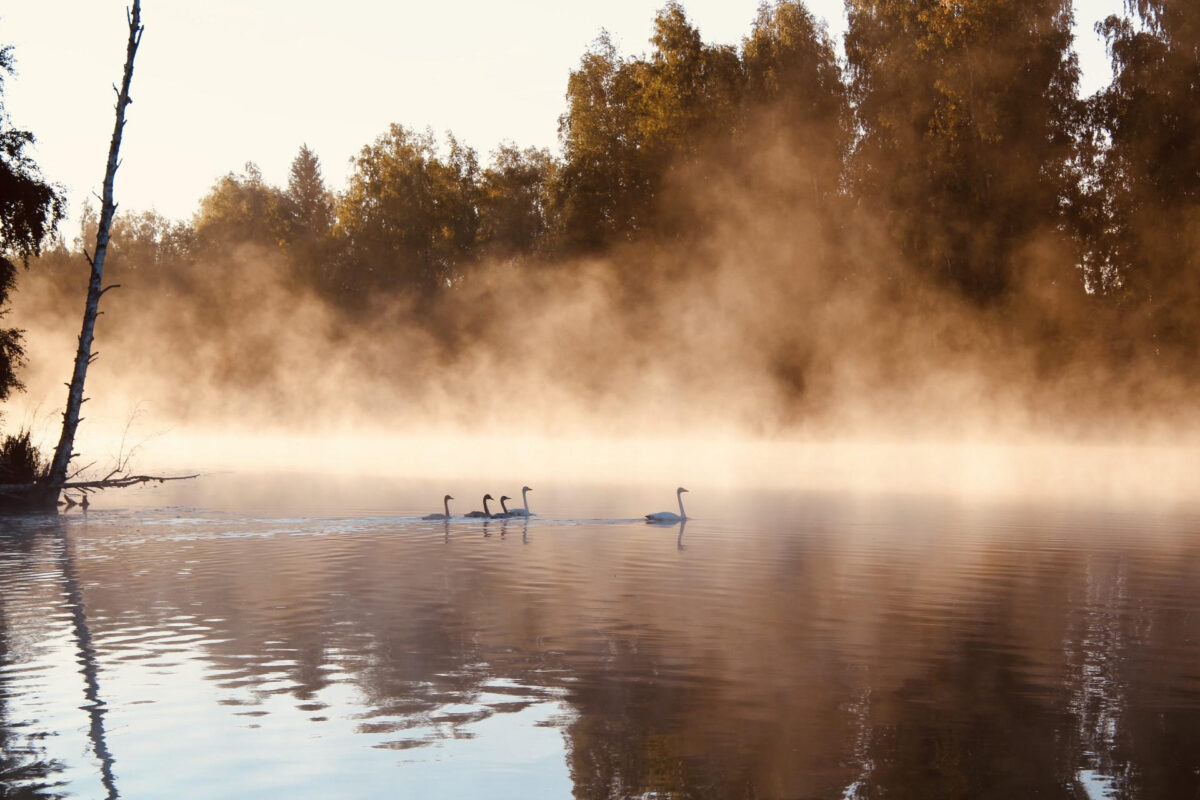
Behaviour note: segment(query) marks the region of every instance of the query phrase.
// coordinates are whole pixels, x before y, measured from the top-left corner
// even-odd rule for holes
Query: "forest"
[[[1071,0],[848,0],[844,53],[800,1],[766,2],[739,46],[707,44],[675,0],[658,12],[647,53],[625,55],[602,31],[571,72],[559,125],[560,153],[507,143],[484,157],[454,137],[394,124],[358,152],[345,187],[327,186],[318,155],[306,146],[293,156],[287,186],[269,185],[253,163],[220,178],[187,221],[123,209],[114,221],[106,275],[124,288],[107,299],[99,341],[171,419],[263,418],[295,425],[364,418],[555,428],[582,420],[634,431],[671,424],[731,427],[755,435],[856,428],[923,430],[1006,424],[1088,437],[1174,427],[1194,415],[1200,366],[1200,6],[1190,0],[1128,0],[1126,15],[1099,24],[1112,60],[1112,82],[1093,96],[1080,97]],[[74,329],[87,274],[83,250],[98,222],[93,209],[74,239],[41,231],[16,254],[3,298],[26,335]],[[23,364],[19,329],[0,338],[10,364]]]

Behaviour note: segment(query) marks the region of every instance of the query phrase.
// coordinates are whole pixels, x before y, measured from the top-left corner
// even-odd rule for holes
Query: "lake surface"
[[[88,512],[0,520],[0,797],[254,798],[1174,798],[1200,795],[1200,515],[1192,510],[821,491],[691,491],[686,526],[647,526],[639,515],[674,508],[673,487],[534,486],[532,520],[426,522],[418,516],[439,510],[444,487],[415,482],[339,485],[316,479],[253,479],[225,474],[177,487],[104,495]],[[517,485],[454,487],[453,513],[478,507],[482,492],[520,494]]]

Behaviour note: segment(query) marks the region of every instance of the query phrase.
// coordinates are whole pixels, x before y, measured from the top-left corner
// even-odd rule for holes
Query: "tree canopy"
[[[174,297],[221,302],[198,264],[221,265],[226,276],[281,269],[291,288],[310,292],[343,326],[405,314],[453,360],[469,342],[515,328],[480,311],[515,268],[547,294],[592,280],[623,294],[605,313],[604,325],[683,348],[670,330],[641,313],[673,302],[660,277],[670,275],[674,289],[735,322],[765,370],[779,378],[785,394],[809,398],[834,379],[839,367],[818,357],[823,337],[851,349],[877,348],[875,373],[900,382],[894,347],[917,348],[903,325],[925,314],[943,325],[921,347],[1035,353],[1024,366],[1047,373],[1086,357],[1109,375],[1136,358],[1176,375],[1197,376],[1194,343],[1200,339],[1200,116],[1200,12],[1182,0],[1136,0],[1100,25],[1113,61],[1113,81],[1093,97],[1080,97],[1071,0],[848,0],[844,51],[800,0],[765,1],[738,46],[708,43],[678,1],[659,9],[643,53],[624,53],[603,30],[566,77],[557,152],[505,142],[484,157],[455,136],[393,124],[354,156],[345,186],[327,186],[317,154],[305,144],[293,157],[285,186],[272,186],[252,163],[218,180],[189,221],[128,212],[114,223],[112,265],[167,282]],[[6,265],[32,255],[61,212],[61,200],[22,155],[29,134],[10,130],[7,166],[41,187],[27,206],[5,206]],[[876,338],[814,319],[850,283],[875,305],[887,299],[904,335]],[[13,362],[20,339],[0,341]],[[694,342],[705,336],[675,320]]]
[[[64,213],[64,199],[61,189],[47,181],[28,152],[35,142],[33,133],[14,126],[4,105],[4,80],[14,72],[14,55],[12,46],[2,46],[0,50],[0,316],[4,315],[16,278],[17,262],[28,263],[29,258],[40,254],[43,243],[55,230]],[[0,400],[7,398],[11,392],[21,386],[16,371],[24,357],[21,331],[9,328],[0,328]]]
[[[1128,5],[1138,13],[1138,21],[1112,16],[1097,26],[1106,38],[1114,67],[1114,81],[1092,101],[1090,121],[1095,135],[1108,145],[1101,148],[1092,193],[1095,218],[1086,270],[1093,285],[1119,298],[1129,312],[1144,321],[1147,338],[1152,347],[1180,353],[1192,368],[1200,305],[1200,5],[1176,0],[1136,0]]]
[[[861,132],[848,173],[856,194],[878,206],[879,213],[891,219],[892,234],[915,265],[979,301],[990,301],[1013,288],[1016,252],[1040,226],[1053,225],[1068,189],[1064,181],[1072,150],[1071,128],[1078,72],[1071,46],[1071,0],[917,0],[848,0],[849,28],[846,41],[850,90]]]

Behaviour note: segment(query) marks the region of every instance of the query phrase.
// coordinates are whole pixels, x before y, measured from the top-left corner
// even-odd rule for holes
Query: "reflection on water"
[[[1200,655],[1194,611],[1200,598],[1200,539],[1195,516],[964,504],[948,500],[803,494],[705,496],[694,492],[686,524],[648,527],[637,514],[651,492],[542,488],[534,519],[421,521],[431,490],[395,498],[393,510],[301,516],[188,506],[136,508],[0,521],[0,797],[424,797],[555,798],[1190,797],[1200,789]]]

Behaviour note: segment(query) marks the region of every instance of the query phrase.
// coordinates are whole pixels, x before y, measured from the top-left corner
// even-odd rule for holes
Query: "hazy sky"
[[[284,185],[289,164],[303,142],[318,153],[331,188],[343,187],[349,159],[394,122],[439,133],[449,130],[486,157],[502,140],[557,149],[557,117],[563,112],[567,76],[601,28],[609,29],[623,54],[646,52],[654,15],[666,0],[609,0],[603,3],[550,0],[459,0],[453,3],[283,0],[144,0],[142,15],[146,30],[136,64],[116,195],[124,211],[154,209],[173,219],[188,219],[217,178],[253,160],[269,182]],[[18,73],[6,81],[5,98],[13,122],[38,136],[35,157],[48,178],[66,185],[73,215],[86,196],[99,190],[112,126],[113,84],[119,80],[126,42],[125,0],[39,0],[0,9],[0,43],[14,45]],[[737,43],[749,31],[760,0],[686,0],[682,3],[706,42]],[[1105,83],[1109,76],[1103,46],[1092,30],[1095,21],[1120,8],[1120,0],[1077,0],[1077,44],[1085,70],[1085,90]],[[810,10],[827,21],[839,44],[844,26],[841,0],[809,0]]]

